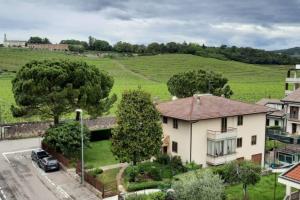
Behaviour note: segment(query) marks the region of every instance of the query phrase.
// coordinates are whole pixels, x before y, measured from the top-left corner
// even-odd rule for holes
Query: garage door
[[[251,160],[255,163],[260,165],[262,160],[262,154],[260,153],[261,154],[256,154],[252,155],[252,156]]]

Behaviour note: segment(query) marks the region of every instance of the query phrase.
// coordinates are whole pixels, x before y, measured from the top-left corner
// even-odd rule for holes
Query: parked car
[[[46,157],[44,158],[39,160],[38,162],[38,166],[44,170],[46,172],[50,171],[54,171],[59,170],[59,164],[57,160],[55,158],[51,157]]]
[[[45,151],[41,149],[36,149],[32,151],[31,156],[32,160],[36,162],[37,162],[41,159],[46,158],[44,157],[49,157],[49,154]]]

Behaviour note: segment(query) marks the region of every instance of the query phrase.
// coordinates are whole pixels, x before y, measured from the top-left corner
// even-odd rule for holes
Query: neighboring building
[[[287,95],[291,93],[297,89],[299,88],[300,84],[300,66],[298,63],[295,67],[288,70],[286,79],[285,88],[285,95]]]
[[[16,40],[7,40],[6,34],[4,34],[3,46],[6,47],[25,47],[27,42],[28,41]]]
[[[283,173],[278,177],[278,182],[282,184],[286,185],[286,194],[284,198],[286,200],[299,200],[300,198],[300,163],[298,163],[290,169]],[[295,190],[296,188],[296,192]]]
[[[68,45],[69,44],[28,44],[27,46],[31,49],[49,50],[52,51],[67,51],[69,50]]]
[[[267,127],[272,127],[276,126],[280,127],[284,129],[285,125],[285,119],[284,104],[281,100],[277,99],[270,99],[264,98],[259,101],[255,103],[258,105],[267,106],[269,109],[269,111],[267,115],[266,124]]]
[[[194,161],[204,167],[211,165],[219,165],[234,160],[240,160],[247,159],[263,165],[264,161],[265,133],[266,114],[269,109],[263,106],[250,104],[210,95],[196,95],[192,97],[179,99],[168,102],[158,104],[157,108],[161,114],[163,123],[164,144],[163,151],[173,156],[177,155],[181,157],[184,163]]]

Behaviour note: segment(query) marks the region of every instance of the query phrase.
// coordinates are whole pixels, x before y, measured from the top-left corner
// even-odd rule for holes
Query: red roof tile
[[[268,108],[264,106],[245,103],[221,97],[210,95],[201,95],[196,97],[196,96],[185,98],[175,100],[163,103],[158,104],[157,108],[162,115],[174,118],[190,121],[200,120],[205,119],[218,118],[230,116],[244,115],[248,114],[261,113],[268,113]]]
[[[292,168],[286,172],[283,176],[298,182],[300,182],[300,166],[298,163],[298,165]]]

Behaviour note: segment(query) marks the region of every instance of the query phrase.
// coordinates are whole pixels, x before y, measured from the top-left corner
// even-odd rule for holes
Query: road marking
[[[3,192],[2,187],[0,187],[0,191],[4,199],[5,200],[7,199],[5,193],[4,195],[4,190]],[[2,200],[2,197],[1,198]]]
[[[60,193],[64,196],[64,198],[70,199],[74,199],[60,186],[55,184],[47,175],[43,170],[37,167],[33,161],[32,160],[32,165],[33,165],[36,170],[37,168],[38,173],[40,173],[54,188]]]
[[[21,150],[17,151],[7,152],[2,153],[2,155],[9,164],[11,163],[7,157],[7,155],[11,154],[22,153],[31,151],[36,149],[38,148],[33,148],[35,149],[29,149]]]

